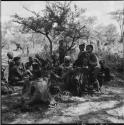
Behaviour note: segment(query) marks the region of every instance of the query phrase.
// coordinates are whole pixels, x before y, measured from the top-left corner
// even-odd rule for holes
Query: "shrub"
[[[111,70],[115,70],[119,72],[123,72],[124,70],[123,65],[124,61],[123,63],[123,58],[122,58],[117,54],[105,53],[104,52],[103,57],[105,60],[106,64]]]

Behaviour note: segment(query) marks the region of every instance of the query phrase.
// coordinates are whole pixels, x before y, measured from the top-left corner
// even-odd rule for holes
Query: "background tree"
[[[118,22],[120,29],[121,34],[120,41],[119,42],[123,43],[123,68],[124,66],[124,6],[123,4],[123,9],[122,10],[118,10],[108,13],[113,16],[111,17],[115,19],[116,19],[117,23]],[[124,72],[124,67],[123,70]]]
[[[11,39],[10,34],[12,29],[11,26],[12,28],[12,23],[10,22],[6,23],[4,23],[1,28],[2,34],[1,33],[2,37],[1,36],[2,40],[1,38],[2,42],[1,47],[4,48],[7,44],[9,48],[9,39]]]
[[[84,25],[85,25],[84,33],[85,35],[85,39],[86,39],[88,44],[91,44],[91,39],[93,39],[94,29],[94,25],[96,24],[97,18],[98,17],[92,16],[93,17],[89,16],[90,17],[85,16],[81,16],[80,21],[81,24]]]
[[[105,46],[108,48],[116,43],[119,37],[119,32],[118,34],[117,29],[115,25],[114,24],[110,24],[106,26],[102,25],[101,27],[101,25],[95,26],[96,27],[92,30],[91,35],[91,37],[90,38],[96,42],[96,46],[97,46],[99,52],[101,52],[101,50],[104,50]]]
[[[116,26],[112,24],[107,25],[104,29],[104,34],[103,34],[106,38],[106,40],[107,44],[111,44],[115,42],[116,41],[119,34],[118,34]]]
[[[123,10],[115,10],[117,11],[113,11],[109,13],[112,17],[112,18],[116,20],[120,28],[121,37],[119,38],[121,38],[120,41],[121,42],[122,42],[123,32],[124,32],[123,23],[123,19],[124,13],[123,15]]]
[[[17,47],[16,48],[15,50],[17,50],[17,51],[21,49],[24,54],[24,48],[25,50],[28,43],[29,38],[31,37],[30,34],[25,34],[21,32],[20,26],[16,25],[12,22],[9,21],[8,23],[4,23],[2,27],[2,46],[3,48],[6,44],[6,47],[9,47],[6,49],[12,48],[13,44]]]

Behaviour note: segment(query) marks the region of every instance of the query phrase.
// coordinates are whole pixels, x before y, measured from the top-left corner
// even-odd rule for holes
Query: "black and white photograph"
[[[101,123],[124,123],[124,1],[1,1],[1,123],[6,124],[74,124]]]

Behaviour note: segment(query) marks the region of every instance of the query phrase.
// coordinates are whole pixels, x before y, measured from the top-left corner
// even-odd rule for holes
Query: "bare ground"
[[[19,98],[20,100],[20,95],[7,96],[3,96],[2,99],[2,123],[19,124],[24,124],[29,123],[27,124],[36,123],[86,123],[124,123],[124,76],[120,74],[116,73],[116,75],[114,72],[114,78],[115,79],[110,82],[105,84],[102,89],[103,94],[86,95],[86,94],[81,97],[75,97],[63,96],[62,99],[57,101],[57,105],[54,107],[49,107],[41,105],[35,107],[29,111],[21,111],[19,105],[20,103]]]

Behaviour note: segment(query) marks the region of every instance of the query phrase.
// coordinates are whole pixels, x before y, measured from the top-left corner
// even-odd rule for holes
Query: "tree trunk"
[[[50,54],[52,57],[52,42],[50,42]]]
[[[46,35],[46,36],[49,41],[50,45],[50,54],[52,57],[52,47],[53,49],[52,44],[52,40],[50,39],[48,35]]]

